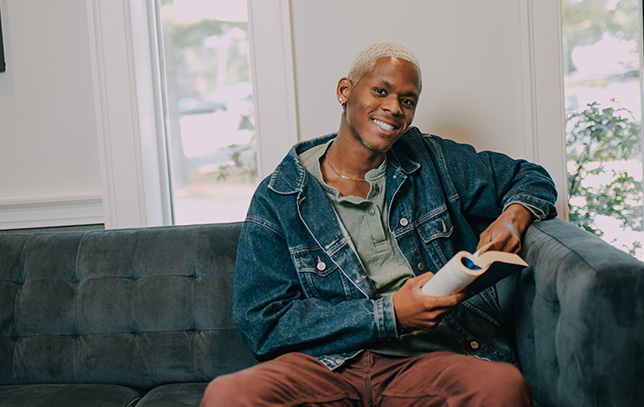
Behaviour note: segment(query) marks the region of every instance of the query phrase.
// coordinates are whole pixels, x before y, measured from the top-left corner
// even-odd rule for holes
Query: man
[[[342,111],[339,133],[296,145],[271,176],[258,187],[242,230],[237,258],[234,293],[234,318],[249,348],[263,364],[212,380],[204,396],[202,406],[530,406],[530,391],[517,368],[512,346],[504,335],[502,316],[493,287],[465,300],[463,292],[440,297],[425,296],[420,287],[460,249],[470,250],[494,240],[497,249],[516,252],[520,249],[522,234],[532,221],[554,216],[555,187],[543,168],[493,152],[478,153],[471,147],[423,134],[411,126],[422,87],[420,64],[410,51],[396,43],[376,43],[359,53],[347,76],[338,82],[337,95]]]

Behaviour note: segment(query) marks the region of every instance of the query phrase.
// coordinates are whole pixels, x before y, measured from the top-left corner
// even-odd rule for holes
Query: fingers
[[[394,294],[392,298],[397,321],[399,328],[405,329],[422,330],[434,330],[446,314],[463,300],[465,296],[464,292],[438,297],[428,296],[422,293],[421,286],[433,276],[430,272],[418,277],[411,278]]]
[[[519,237],[512,233],[508,231],[504,230],[505,231],[492,231],[489,235],[484,238],[482,237],[477,248],[477,249],[490,242],[494,242],[490,249],[500,251],[516,253],[521,250],[521,241]]]
[[[427,272],[419,276],[410,278],[405,282],[405,284],[409,284],[415,288],[423,288],[421,287],[435,275],[431,272]]]
[[[489,243],[494,242],[489,250],[495,250],[499,251],[512,252],[517,253],[521,248],[521,239],[517,231],[505,222],[494,222],[480,235],[480,239],[477,246],[477,250]]]
[[[494,245],[494,249],[502,251],[513,252],[518,252],[521,248],[521,239],[525,230],[533,220],[533,214],[520,204],[513,204],[508,206],[504,212],[481,234],[479,243],[477,250],[487,243],[498,240]]]
[[[505,241],[503,245],[500,249],[496,250],[507,252],[516,253],[520,251],[521,247],[521,243],[520,239],[516,238],[512,238]]]
[[[430,296],[425,296],[429,298],[428,302],[431,302],[433,308],[438,309],[451,309],[460,303],[465,297],[465,292],[464,290],[460,292],[438,297]]]
[[[415,322],[418,326],[414,329],[435,330],[445,316],[461,301],[463,296],[459,294],[453,294],[448,296],[436,297],[427,296],[427,303],[425,311],[418,314]]]

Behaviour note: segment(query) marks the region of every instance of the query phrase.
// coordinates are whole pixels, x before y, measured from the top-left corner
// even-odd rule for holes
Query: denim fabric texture
[[[400,341],[391,297],[375,298],[375,289],[322,187],[300,162],[299,154],[336,136],[330,135],[297,144],[272,174],[259,185],[251,203],[241,235],[237,254],[233,300],[233,317],[243,338],[258,360],[266,360],[291,351],[311,354],[333,370],[364,349],[376,347],[386,341]],[[495,152],[476,152],[474,147],[424,134],[412,126],[387,153],[386,209],[389,229],[415,275],[437,270],[459,250],[475,250],[480,233],[511,204],[519,203],[530,210],[537,220],[555,217],[556,190],[553,181],[542,167]],[[513,347],[504,334],[503,316],[493,287],[461,303],[442,322],[457,337],[463,353],[483,358],[517,363]]]

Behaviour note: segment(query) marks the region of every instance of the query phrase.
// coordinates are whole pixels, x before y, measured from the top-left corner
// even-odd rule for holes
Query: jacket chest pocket
[[[337,303],[355,297],[354,290],[351,284],[338,267],[322,250],[316,249],[291,251],[291,253],[301,284],[308,298],[318,298],[333,303]]]
[[[439,214],[421,223],[417,227],[417,232],[420,239],[424,246],[430,260],[434,263],[434,268],[430,267],[430,271],[436,271],[453,256],[453,252],[452,243],[449,239],[455,230],[447,209]]]

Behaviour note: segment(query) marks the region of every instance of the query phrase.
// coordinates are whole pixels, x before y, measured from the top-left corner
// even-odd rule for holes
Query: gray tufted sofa
[[[231,318],[232,280],[236,250],[241,224],[212,225],[29,235],[0,235],[0,406],[197,406],[208,381],[218,375],[238,370],[255,362],[237,332]]]
[[[635,407],[644,405],[644,264],[589,233],[559,219],[554,219],[535,224],[528,229],[525,238],[524,258],[532,266],[520,274],[517,288],[514,292],[514,306],[518,352],[524,375],[530,383],[535,397],[541,407]]]
[[[218,375],[235,371],[255,363],[236,331],[231,320],[231,288],[236,249],[241,223],[29,235],[0,235],[0,407],[11,406],[197,406],[208,381]],[[526,234],[524,255],[531,267],[497,286],[504,310],[514,323],[517,347],[524,372],[541,407],[640,407],[644,394],[644,265],[587,233],[556,218],[533,225]]]

